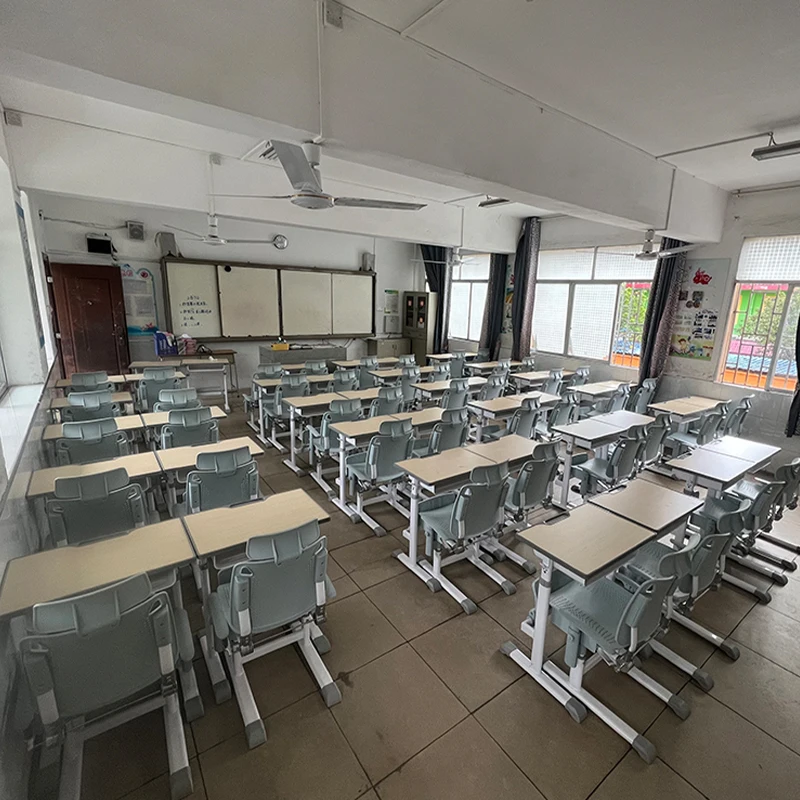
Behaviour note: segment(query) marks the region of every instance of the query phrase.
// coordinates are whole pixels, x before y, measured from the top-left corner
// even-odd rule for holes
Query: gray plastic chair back
[[[325,537],[321,536],[318,522],[314,520],[284,532],[249,539],[246,549],[246,560],[238,563],[232,568],[229,589],[230,606],[228,613],[232,628],[238,635],[259,634],[289,625],[316,611],[323,603],[318,598],[325,598],[325,578],[327,566],[327,550]],[[242,620],[247,620],[248,630],[242,630]]]
[[[487,383],[482,386],[478,398],[480,400],[489,400],[498,398],[502,396],[505,385],[505,379],[501,376],[492,374],[487,379]]]
[[[641,456],[644,465],[650,465],[658,462],[661,458],[663,451],[665,441],[671,430],[670,418],[669,414],[658,414],[655,419],[647,428],[646,436]]]
[[[164,367],[160,368],[146,368],[143,372],[143,376],[138,385],[137,390],[140,404],[143,409],[151,410],[158,401],[160,392],[165,389],[178,389],[181,385],[180,379],[176,378],[176,371],[174,367]]]
[[[751,400],[753,396],[752,395],[743,398],[730,410],[724,424],[724,435],[740,436],[746,419],[752,406]]]
[[[398,368],[402,368],[408,366],[416,366],[416,357],[412,354],[403,354],[398,357]]]
[[[97,391],[77,392],[73,391],[67,397],[69,406],[61,410],[62,419],[66,421],[83,421],[114,417],[120,414],[120,406],[113,402],[112,392],[108,390],[95,390]]]
[[[280,378],[283,374],[283,366],[279,363],[273,363],[271,364],[263,364],[258,366],[258,370],[253,376],[254,379],[273,379]]]
[[[552,487],[557,471],[559,463],[558,456],[558,447],[556,443],[543,443],[536,445],[533,451],[532,459],[524,463],[517,478],[514,482],[508,500],[516,509],[527,510],[540,506],[550,499],[552,495]]]
[[[127,471],[123,467],[102,473],[78,477],[56,478],[54,488],[54,496],[46,501],[46,511],[53,539],[58,543],[76,545],[134,529],[147,523],[146,507],[141,486],[130,483]]]
[[[56,440],[55,446],[57,463],[61,465],[90,463],[129,454],[129,444],[126,435],[118,430],[116,421],[113,417],[98,420],[62,423],[62,438]]]
[[[354,391],[358,389],[359,381],[358,371],[354,369],[336,369],[333,376],[332,392]]]
[[[707,498],[703,507],[692,515],[691,521],[701,529],[701,544],[692,556],[691,575],[697,579],[697,589],[700,594],[714,583],[718,572],[720,559],[729,552],[736,538],[745,527],[745,517],[749,512],[752,501],[724,495],[718,498]],[[681,585],[688,592],[691,587],[687,585]]]
[[[444,393],[440,405],[444,410],[461,409],[466,407],[469,391],[469,382],[467,378],[460,378],[458,379],[452,379],[448,388]]]
[[[611,395],[606,409],[606,413],[609,413],[626,409],[625,408],[630,394],[630,384],[621,384],[615,392]]]
[[[702,419],[697,435],[697,443],[699,447],[712,442],[717,435],[723,422],[723,416],[718,410],[713,410],[705,415]]]
[[[752,505],[745,515],[744,520],[745,531],[757,532],[765,529],[771,521],[781,494],[785,486],[781,481],[758,483],[759,490],[755,496],[749,498]]]
[[[509,423],[508,428],[509,434],[515,434],[529,439],[533,438],[535,433],[537,424],[540,420],[543,413],[541,407],[539,397],[530,397],[523,400],[520,408],[516,410]]]
[[[629,429],[626,435],[621,438],[608,461],[607,476],[613,483],[631,479],[636,473],[640,465],[641,455],[646,436],[646,426],[636,426]]]
[[[410,420],[384,421],[380,426],[378,435],[372,437],[367,448],[366,459],[366,473],[371,481],[380,483],[389,482],[399,479],[404,473],[396,466],[397,462],[412,458],[414,441],[412,424]]]
[[[450,531],[452,536],[460,540],[492,533],[498,529],[502,522],[504,507],[508,490],[508,480],[509,471],[507,462],[483,467],[475,467],[470,474],[470,482],[459,489],[453,508],[450,521]]]
[[[650,404],[653,400],[657,387],[657,380],[649,378],[644,380],[640,386],[631,395],[628,404],[628,408],[636,413],[645,414]]]
[[[637,641],[644,643],[651,639],[661,626],[664,606],[667,596],[671,593],[676,582],[675,576],[652,578],[641,583],[631,597],[619,620],[615,635],[616,640],[626,646],[631,642],[633,628],[637,633]]]
[[[463,353],[454,353],[453,357],[450,361],[450,377],[453,379],[458,379],[464,376],[465,357]]]
[[[460,447],[465,444],[469,433],[468,416],[467,409],[443,410],[441,421],[435,424],[432,430],[429,442],[429,455]]]
[[[564,381],[563,380],[562,370],[551,370],[548,380],[544,384],[542,388],[543,392],[554,395],[560,395]]]
[[[800,489],[800,458],[796,458],[788,464],[783,465],[777,468],[775,472],[775,479],[783,483],[784,487],[778,499],[776,514],[777,519],[781,518],[785,508],[795,509],[797,505],[798,492]]]
[[[486,362],[490,360],[490,352],[489,348],[479,348],[477,351],[477,355],[475,360],[480,363]]]
[[[451,376],[451,368],[449,363],[440,363],[433,366],[433,370],[428,374],[428,381],[431,382],[450,380]]]
[[[416,389],[413,388],[413,384],[420,383],[421,375],[419,367],[415,366],[407,366],[402,368],[402,374],[400,380],[400,387],[402,394],[404,403],[408,404],[413,402],[416,397]]]
[[[314,375],[320,375],[327,374],[328,370],[326,361],[322,360],[317,360],[313,361],[306,361],[303,371],[305,374]]]
[[[371,356],[362,358],[361,357],[359,371],[359,388],[363,389],[372,387],[378,385],[378,379],[370,373],[379,369],[379,362],[377,357]]]
[[[274,399],[274,407],[279,418],[286,419],[289,415],[288,406],[282,404],[281,400],[285,398],[300,397],[304,397],[309,396],[311,392],[308,377],[303,374],[287,374],[282,376],[281,383],[276,389]]]
[[[197,408],[201,406],[196,389],[192,388],[186,388],[182,389],[164,389],[159,392],[158,401],[154,404],[153,409],[156,412],[161,412],[179,409],[186,409]]]
[[[575,387],[584,385],[589,382],[590,371],[590,367],[580,366],[582,367],[577,367],[569,383],[570,387]]]
[[[58,728],[71,719],[91,715],[100,710],[117,705],[161,684],[163,691],[169,691],[179,652],[173,611],[167,593],[154,593],[147,575],[140,575],[80,596],[33,606],[30,632],[20,642],[21,659],[31,692],[36,700],[46,727]]]
[[[168,422],[161,427],[161,447],[165,449],[176,447],[214,443],[219,441],[219,430],[217,422],[212,417],[211,409],[207,407],[192,409],[180,409],[168,411]]]
[[[521,371],[526,372],[535,370],[535,355],[524,357],[521,361]]]
[[[187,492],[187,509],[192,513],[220,507],[235,505],[257,499],[259,495],[258,485],[259,479],[258,468],[247,446],[224,451],[201,453],[196,457],[196,469],[188,473],[186,486]]]
[[[554,406],[548,417],[547,424],[548,429],[552,429],[555,426],[567,425],[577,421],[580,407],[578,402],[577,397],[574,393],[568,393]]]
[[[378,398],[372,401],[370,407],[369,416],[373,417],[397,414],[402,410],[403,398],[403,391],[401,387],[391,386],[384,386],[379,389]]]
[[[313,438],[315,448],[319,452],[326,453],[336,444],[332,443],[330,425],[340,422],[353,421],[361,418],[362,409],[360,400],[355,399],[351,400],[343,399],[330,402],[329,411],[322,415],[319,431],[319,435]]]

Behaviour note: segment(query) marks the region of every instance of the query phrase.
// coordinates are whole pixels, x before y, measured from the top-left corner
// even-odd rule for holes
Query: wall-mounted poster
[[[157,329],[154,281],[154,275],[151,269],[147,267],[140,267],[127,263],[121,263],[120,267],[125,305],[128,337],[143,336],[152,336]]]
[[[671,340],[670,355],[678,357],[709,361],[712,357],[721,317],[720,311],[724,293],[726,279],[730,266],[730,259],[688,259],[683,283],[680,291],[678,307]]]

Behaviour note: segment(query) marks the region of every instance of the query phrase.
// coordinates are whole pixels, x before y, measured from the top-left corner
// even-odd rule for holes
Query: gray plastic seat
[[[443,394],[440,403],[441,408],[449,410],[465,408],[467,403],[469,392],[469,383],[468,378],[455,378],[450,381],[449,387]]]
[[[113,391],[114,387],[113,383],[109,381],[109,377],[106,371],[93,371],[95,372],[73,373],[71,377],[71,385],[65,389],[67,395],[74,391],[80,392],[91,391]]]
[[[520,371],[525,372],[535,371],[535,361],[536,359],[534,355],[529,356],[525,357],[521,360],[521,364]]]
[[[800,458],[795,458],[794,460],[777,468],[775,472],[775,479],[783,483],[784,487],[779,497],[775,513],[775,519],[780,520],[783,516],[785,509],[793,510],[797,508],[798,502],[798,491],[800,491]]]
[[[80,596],[34,606],[26,635],[19,641],[20,659],[37,710],[45,747],[64,745],[59,797],[79,797],[83,744],[87,739],[161,706],[163,710],[172,800],[190,796],[193,786],[177,692],[177,673],[192,669],[194,649],[186,611],[173,608],[166,593],[153,591],[147,575],[139,575]]]
[[[544,412],[541,406],[539,396],[535,397],[527,397],[523,399],[520,407],[514,413],[506,426],[492,426],[484,428],[483,435],[484,439],[497,439],[507,435],[516,435],[530,439],[534,438],[537,427],[541,420]]]
[[[657,464],[662,458],[665,441],[671,430],[670,414],[658,414],[653,422],[647,426],[644,444],[641,455],[642,466],[646,466]]]
[[[630,384],[621,384],[610,397],[599,400],[592,405],[588,412],[589,417],[605,413],[611,413],[617,411],[624,410],[628,402],[630,394]]]
[[[414,455],[418,457],[424,457],[463,446],[466,442],[469,431],[469,416],[466,409],[443,410],[441,420],[433,426],[429,438],[422,440],[414,449]]]
[[[644,380],[640,386],[630,394],[627,407],[635,413],[646,414],[649,406],[652,402],[657,388],[657,379],[649,378]]]
[[[244,664],[282,647],[296,644],[318,684],[324,701],[329,707],[341,701],[341,693],[318,653],[329,651],[330,645],[316,624],[324,619],[324,607],[329,585],[326,579],[327,557],[326,538],[321,536],[318,523],[314,520],[296,528],[276,534],[252,538],[248,541],[245,558],[219,574],[218,588],[208,599],[208,611],[213,624],[215,648],[225,653],[244,725],[248,746],[252,748],[266,742],[266,732],[244,669]]]
[[[749,395],[739,400],[735,406],[730,410],[724,424],[724,435],[740,436],[745,421],[752,407],[752,400],[755,395]]]
[[[408,366],[416,366],[416,357],[412,354],[403,354],[398,357],[398,368],[402,368]]]
[[[358,371],[354,369],[345,369],[337,368],[333,374],[332,391],[336,393],[347,391],[354,391],[358,389],[359,383],[359,378]]]
[[[163,412],[173,410],[198,408],[202,406],[195,388],[186,388],[184,389],[164,389],[159,392],[159,398],[153,407],[153,412]]]
[[[476,362],[481,363],[486,362],[490,360],[490,352],[489,348],[478,348],[475,360]]]
[[[316,455],[321,458],[338,452],[338,437],[331,434],[330,425],[340,422],[353,421],[360,419],[362,415],[361,401],[357,399],[348,400],[344,399],[335,400],[330,403],[329,410],[323,414],[318,429],[311,424],[307,428],[311,447]]]
[[[222,451],[199,453],[196,459],[195,470],[188,473],[186,481],[186,502],[188,513],[195,513],[210,509],[234,505],[258,499],[259,495],[259,476],[257,464],[250,453],[248,446]]]
[[[181,387],[181,381],[176,375],[176,369],[172,367],[162,367],[158,368],[144,368],[142,379],[138,382],[137,391],[141,410],[151,410],[158,401],[161,390],[168,389],[177,389]]]
[[[457,353],[459,352],[453,354],[453,356],[450,360],[450,375],[451,379],[458,379],[464,377],[465,369],[465,358],[464,353]]]
[[[496,399],[502,396],[505,388],[505,380],[503,376],[491,374],[487,379],[487,382],[482,386],[478,395],[478,400],[482,401]]]
[[[160,443],[162,450],[174,447],[214,443],[219,441],[219,430],[217,421],[212,418],[211,408],[203,407],[194,409],[180,409],[168,411],[168,422],[160,427]]]
[[[438,363],[434,365],[432,370],[428,375],[427,380],[430,382],[447,381],[451,379],[451,368],[449,362],[444,362],[442,363]]]
[[[577,367],[573,374],[568,381],[568,387],[571,388],[578,387],[584,385],[588,382],[590,374],[590,367]]]
[[[359,389],[372,388],[378,384],[378,380],[371,372],[379,369],[379,362],[377,357],[365,357],[360,359],[359,376]]]
[[[544,439],[556,438],[560,435],[553,431],[553,427],[571,424],[578,420],[580,407],[577,395],[572,392],[568,392],[547,412],[547,419],[537,421],[535,432],[537,437]]]
[[[284,398],[297,397],[305,397],[310,395],[310,386],[307,376],[302,374],[286,374],[281,379],[281,383],[276,388],[271,398],[263,402],[264,413],[272,422],[279,421],[285,421],[289,419],[289,407],[281,402]]]
[[[552,497],[553,484],[559,464],[557,442],[536,444],[531,459],[523,464],[517,476],[509,479],[509,487],[505,507],[517,520],[522,520],[533,509],[549,504]]]
[[[328,373],[327,362],[323,360],[316,360],[314,361],[306,361],[303,371],[305,374],[312,375],[323,375]]]
[[[378,392],[378,397],[371,402],[369,412],[369,417],[385,416],[400,413],[403,406],[403,391],[401,387],[391,386],[382,386]]]
[[[584,460],[582,455],[573,456],[573,476],[580,478],[579,492],[583,496],[612,488],[634,477],[640,467],[642,450],[646,434],[644,426],[636,426],[629,429],[626,435],[621,438],[608,459],[596,457]]]
[[[128,454],[130,449],[128,440],[124,432],[119,431],[114,418],[78,422],[67,422],[62,424],[62,437],[55,441],[56,462],[60,465],[90,463]]]
[[[415,365],[411,366],[403,366],[399,386],[402,393],[404,409],[410,409],[415,405],[417,391],[413,385],[421,382],[421,373],[418,366]]]
[[[666,440],[666,444],[673,447],[677,454],[688,449],[694,449],[710,443],[719,433],[723,420],[722,414],[715,410],[704,415],[697,432],[685,431],[670,433]]]
[[[61,416],[63,421],[84,421],[115,417],[120,415],[120,406],[113,401],[113,395],[111,391],[103,389],[92,391],[81,392],[73,391],[67,395],[68,407],[61,409]]]
[[[549,377],[542,387],[542,392],[553,395],[560,395],[564,383],[563,376],[563,370],[559,369],[555,369],[550,371]]]
[[[130,482],[127,471],[122,467],[102,473],[77,477],[60,477],[55,480],[53,497],[46,501],[45,508],[52,537],[57,544],[75,545],[121,533],[145,525],[150,521],[141,486]]]
[[[281,377],[283,373],[282,364],[269,364],[259,365],[258,369],[252,376],[252,381],[277,379]],[[247,413],[259,406],[255,389],[251,393],[243,393],[244,412]]]

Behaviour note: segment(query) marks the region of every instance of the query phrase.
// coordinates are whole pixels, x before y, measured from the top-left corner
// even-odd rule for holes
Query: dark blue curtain
[[[434,329],[434,353],[446,352],[448,345],[448,333],[451,279],[450,252],[449,248],[429,245],[420,245],[427,280],[430,291],[438,295],[437,311]]]
[[[484,312],[481,335],[479,343],[480,348],[489,350],[490,360],[496,359],[498,354],[503,323],[506,286],[506,279],[508,264],[508,256],[504,254],[491,254],[490,268],[486,302]]]
[[[539,218],[531,217],[524,220],[522,224],[522,230],[515,256],[513,297],[512,302],[512,327],[513,335],[512,358],[518,360],[530,356],[533,315],[541,226]]]

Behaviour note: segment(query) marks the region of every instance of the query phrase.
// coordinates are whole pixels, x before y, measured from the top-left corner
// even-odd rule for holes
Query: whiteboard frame
[[[336,339],[365,338],[376,335],[376,296],[377,276],[376,272],[365,272],[358,270],[348,270],[287,265],[253,263],[219,259],[203,259],[166,256],[161,259],[162,282],[164,294],[164,308],[168,327],[173,328],[167,273],[167,263],[204,264],[216,266],[226,266],[278,270],[278,297],[281,338],[288,340],[321,339]],[[321,273],[352,275],[356,273],[370,276],[372,280],[372,332],[368,334],[361,332],[352,332],[331,334],[323,337],[312,334],[284,336],[281,272],[310,271]],[[216,342],[221,341],[270,341],[275,337],[251,336],[226,336],[224,334],[219,337],[198,337],[198,341]]]

